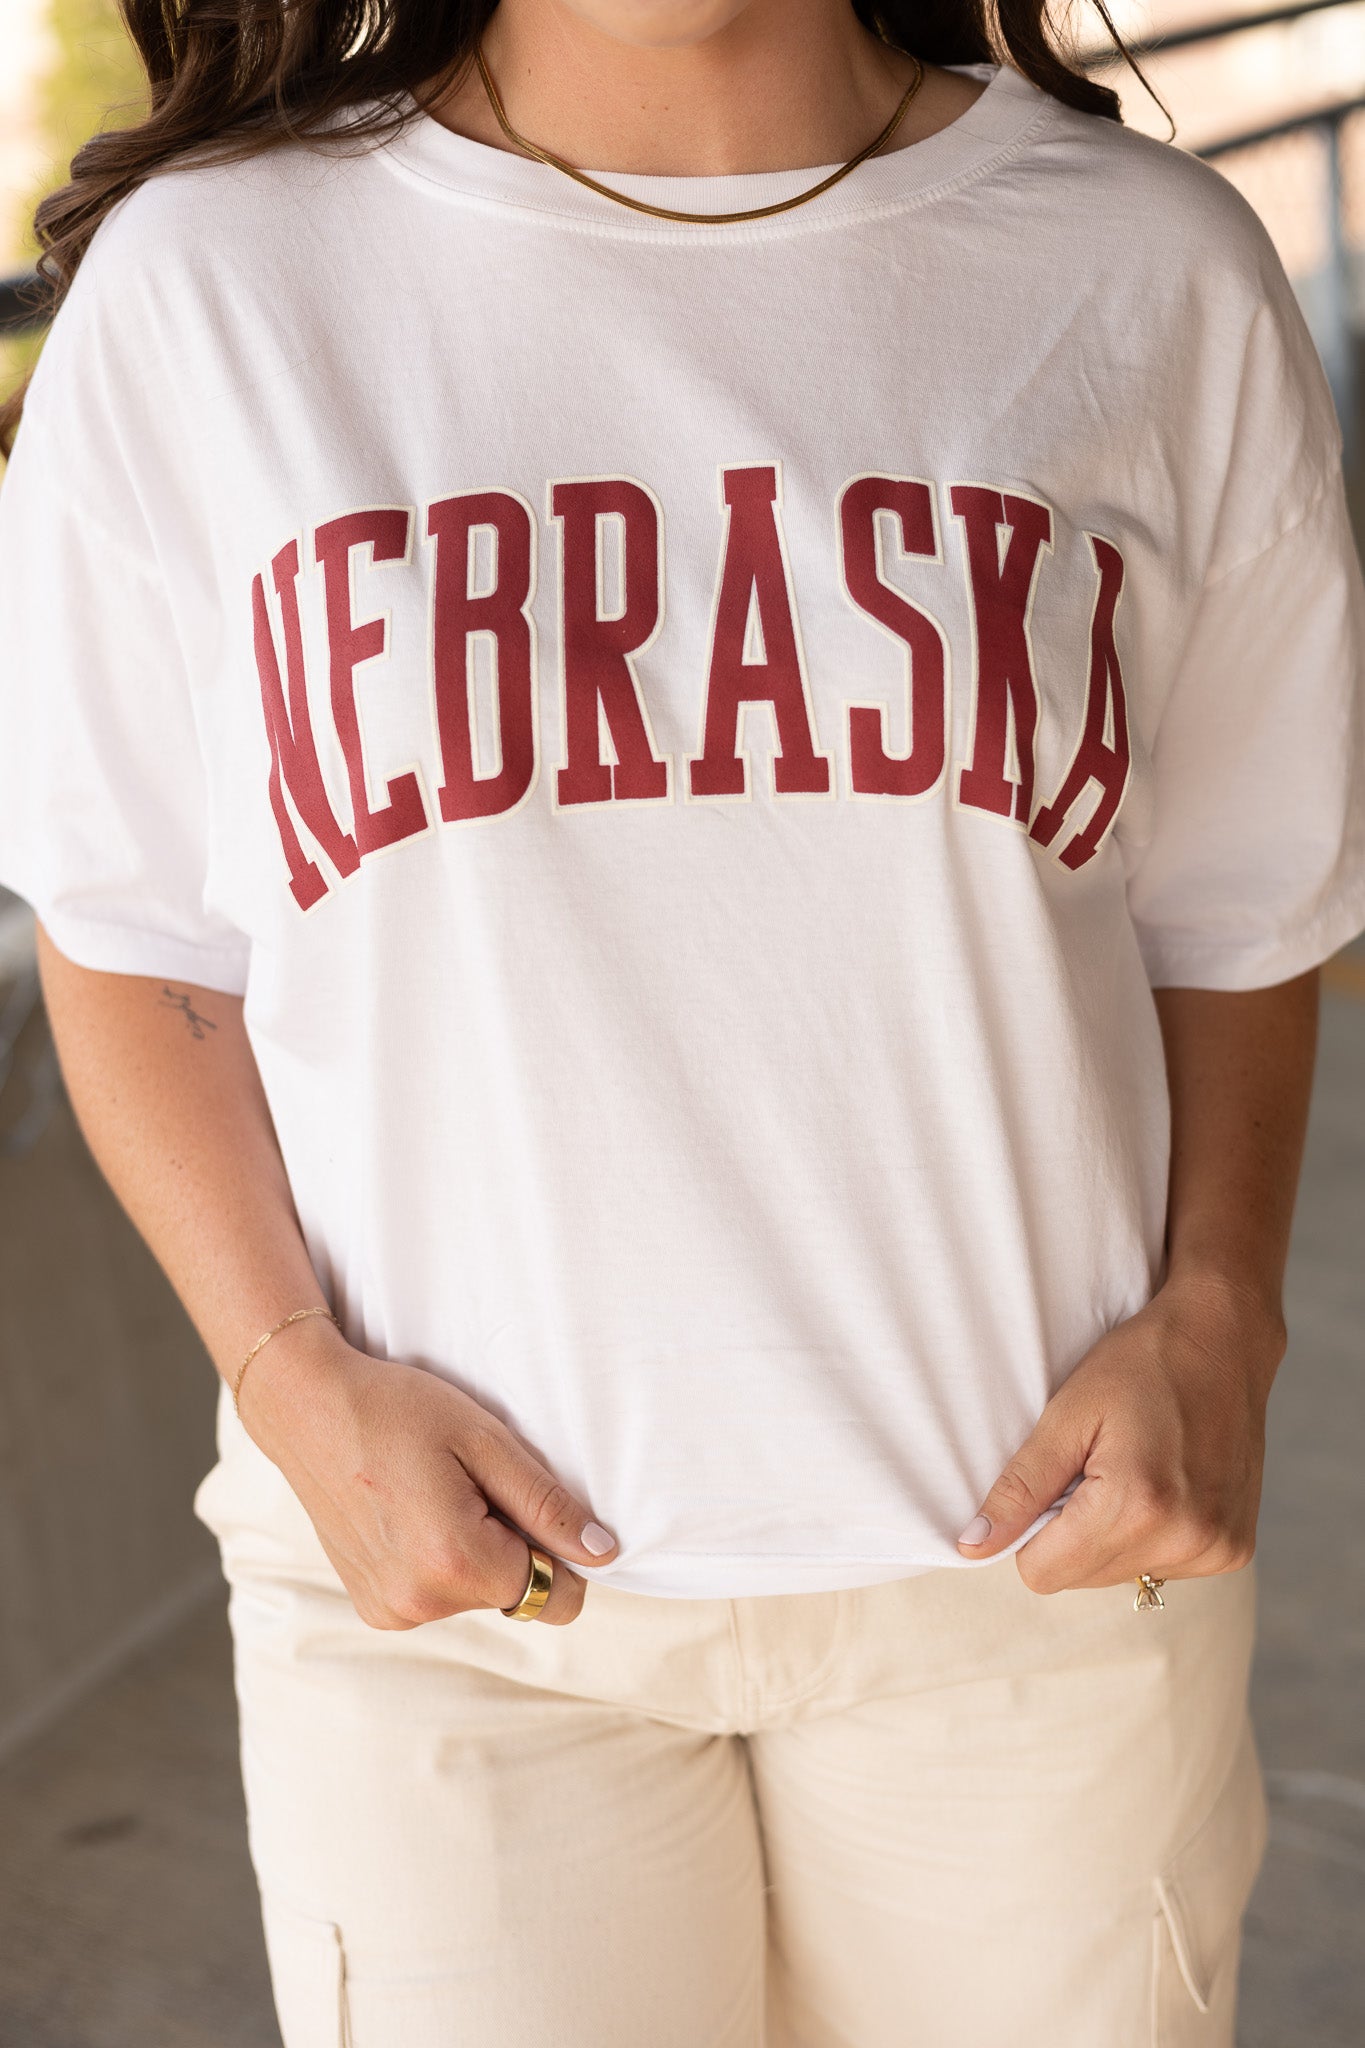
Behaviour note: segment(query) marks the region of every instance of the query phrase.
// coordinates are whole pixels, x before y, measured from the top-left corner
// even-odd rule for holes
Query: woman
[[[1234,190],[1189,156],[1121,128],[1114,98],[1066,65],[1034,0],[1002,4],[997,46],[972,0],[871,10],[842,0],[504,0],[492,6],[160,6],[128,0],[155,89],[147,122],[89,144],[41,221],[62,302],[27,399],[4,495],[0,875],[37,908],[46,994],[72,1099],[97,1159],[183,1298],[222,1376],[218,1461],[196,1497],[229,1577],[251,1842],[286,2048],[844,2048],[1231,2044],[1240,1916],[1262,1851],[1264,1806],[1245,1702],[1264,1410],[1284,1344],[1280,1290],[1313,1058],[1317,964],[1365,924],[1362,601],[1325,381],[1268,238]]]

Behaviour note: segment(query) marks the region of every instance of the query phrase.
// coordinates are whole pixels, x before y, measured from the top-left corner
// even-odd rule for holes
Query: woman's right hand
[[[349,1346],[329,1321],[311,1317],[278,1334],[252,1362],[240,1388],[240,1415],[249,1435],[281,1471],[299,1499],[362,1620],[375,1628],[402,1630],[473,1608],[512,1606],[522,1597],[528,1577],[528,1539],[556,1556],[552,1590],[538,1620],[567,1624],[581,1611],[586,1584],[561,1561],[568,1556],[590,1567],[614,1556],[617,1545],[506,1425],[459,1388],[428,1370],[374,1358]],[[606,1546],[596,1555],[583,1541],[584,1532]]]
[[[328,1319],[313,1315],[278,1332],[253,1359],[241,1383],[241,1422],[296,1493],[362,1619],[376,1628],[401,1629],[477,1607],[511,1606],[523,1596],[528,1576],[528,1539],[555,1555],[554,1580],[541,1620],[564,1624],[580,1613],[586,1585],[569,1564],[592,1566],[618,1554],[612,1540],[596,1555],[581,1540],[590,1515],[502,1421],[434,1372],[356,1352]],[[235,1372],[249,1332],[265,1329],[282,1305],[316,1301],[318,1284],[244,1018],[244,999],[205,986],[85,968],[65,956],[38,923],[37,943],[45,1006],[80,1131],[111,1188],[184,1304],[210,1357]]]

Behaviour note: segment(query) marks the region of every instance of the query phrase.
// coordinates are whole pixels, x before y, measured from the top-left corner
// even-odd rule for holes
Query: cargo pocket
[[[1233,2048],[1236,1968],[1242,1917],[1262,1861],[1267,1837],[1267,1802],[1250,1722],[1245,1723],[1233,1766],[1209,1816],[1155,1882],[1158,1908],[1155,1926],[1152,2048]]]
[[[347,2011],[345,1957],[339,1927],[326,1919],[315,1918],[263,1897],[261,1909],[267,1955],[283,2048],[352,2048]]]

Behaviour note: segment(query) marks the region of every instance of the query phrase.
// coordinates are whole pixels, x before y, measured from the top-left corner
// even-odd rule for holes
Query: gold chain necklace
[[[705,223],[731,223],[764,217],[794,208],[832,187],[878,149],[892,135],[924,80],[924,66],[914,57],[915,76],[888,123],[878,136],[841,168],[795,197],[763,207],[727,213],[697,214],[660,207],[615,191],[519,134],[511,127],[484,59],[480,42],[476,47],[475,56],[494,111],[505,136],[535,157],[602,195],[641,212],[672,220]]]

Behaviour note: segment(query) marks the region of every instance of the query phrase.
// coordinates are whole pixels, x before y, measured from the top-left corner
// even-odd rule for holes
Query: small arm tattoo
[[[188,994],[176,992],[163,984],[162,1000],[179,1011],[184,1017],[194,1038],[202,1041],[206,1035],[206,1027],[208,1031],[216,1030],[217,1026],[215,1021],[204,1016],[193,1008]]]

